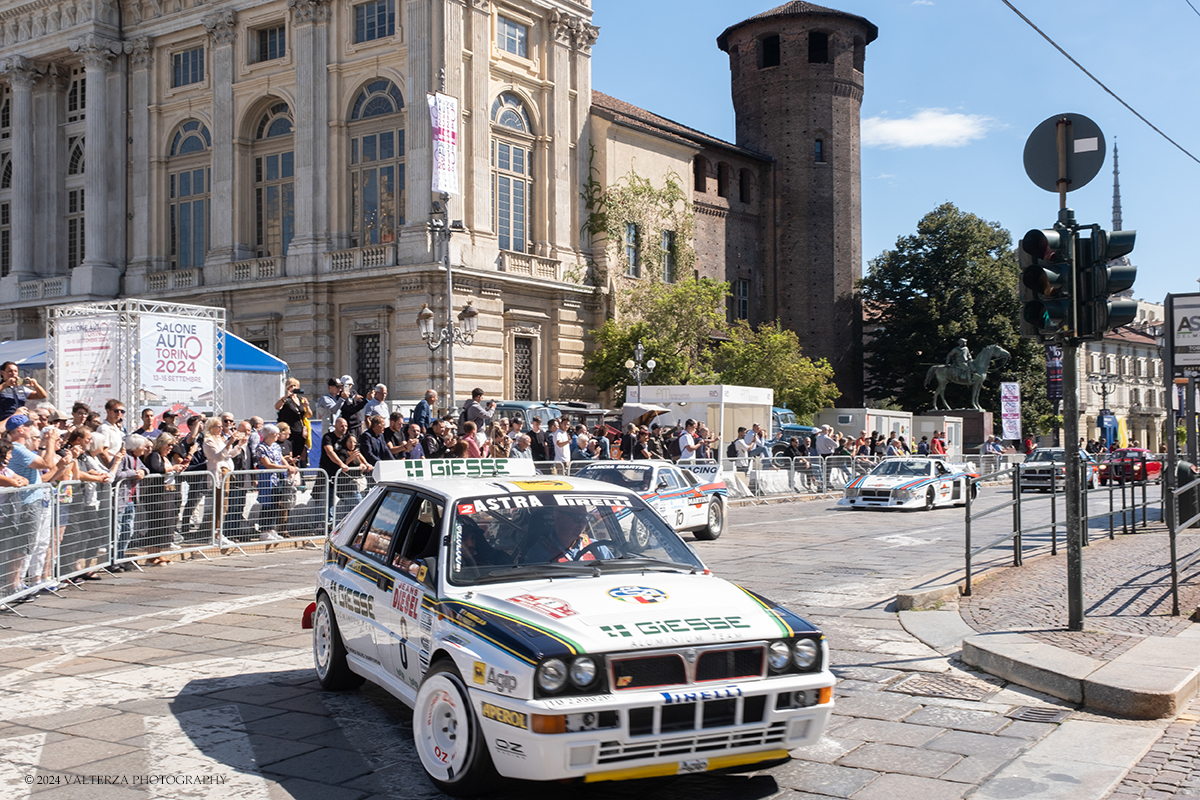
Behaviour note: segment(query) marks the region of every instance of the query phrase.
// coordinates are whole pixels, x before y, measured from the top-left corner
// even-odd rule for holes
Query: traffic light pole
[[[1066,459],[1065,489],[1066,497],[1066,517],[1065,534],[1067,550],[1068,631],[1082,631],[1084,615],[1083,600],[1081,492],[1081,464],[1078,444],[1079,434],[1079,393],[1077,343],[1072,339],[1066,338],[1063,343],[1063,405]]]

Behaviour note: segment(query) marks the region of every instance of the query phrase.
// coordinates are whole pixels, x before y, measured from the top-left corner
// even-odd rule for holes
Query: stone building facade
[[[426,302],[444,325],[447,313],[441,243],[430,225],[432,144],[426,96],[440,89],[460,100],[459,191],[448,203],[455,314],[469,301],[480,313],[475,343],[454,348],[459,395],[477,384],[491,397],[560,399],[595,396],[582,371],[589,333],[614,311],[612,299],[636,274],[598,280],[616,248],[588,240],[583,189],[594,174],[605,188],[633,170],[656,181],[679,175],[694,188],[696,274],[731,282],[730,315],[757,323],[778,317],[799,333],[808,355],[830,358],[849,397],[861,392],[858,346],[847,341],[860,325],[850,289],[860,271],[858,129],[863,50],[876,31],[865,19],[795,2],[726,30],[719,45],[731,52],[739,142],[726,143],[591,90],[591,56],[599,35],[586,0],[16,0],[0,12],[0,340],[42,336],[47,306],[127,297],[224,307],[229,330],[286,360],[303,385],[320,392],[328,375],[354,374],[360,385],[387,382],[394,398],[417,398],[431,385],[446,393],[446,347],[432,353],[419,338],[415,316]],[[780,65],[771,91],[799,93],[782,129],[745,101],[753,90],[752,42],[778,36]],[[826,36],[825,62],[813,61],[809,29]],[[669,231],[653,231],[638,246],[669,246]],[[812,135],[823,137],[825,158],[812,159]]]

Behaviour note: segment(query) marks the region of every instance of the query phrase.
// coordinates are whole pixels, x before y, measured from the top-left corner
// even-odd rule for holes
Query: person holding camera
[[[697,459],[696,452],[702,447],[711,444],[712,439],[700,438],[696,437],[697,423],[694,419],[688,419],[685,423],[684,430],[679,436],[678,442],[680,452],[679,461],[688,461]]]
[[[7,361],[0,365],[0,422],[4,421],[18,412],[22,408],[27,407],[29,401],[47,399],[47,394],[34,378],[28,377],[24,379],[20,379],[18,367],[15,362]]]
[[[295,463],[302,468],[308,466],[309,441],[305,421],[312,417],[312,411],[297,378],[288,378],[285,384],[285,395],[274,403],[277,414],[277,423],[285,423],[289,426],[290,432],[288,439]]]
[[[481,388],[475,388],[472,392],[471,399],[465,405],[459,419],[459,434],[462,435],[465,429],[465,422],[474,422],[476,432],[486,430],[494,414],[495,408],[495,401],[487,401],[486,408],[481,401],[485,392]]]

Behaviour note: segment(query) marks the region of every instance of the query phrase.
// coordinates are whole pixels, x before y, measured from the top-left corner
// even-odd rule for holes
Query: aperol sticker
[[[573,488],[572,484],[557,480],[541,480],[537,481],[513,481],[512,484],[527,491],[544,491],[569,490]]]

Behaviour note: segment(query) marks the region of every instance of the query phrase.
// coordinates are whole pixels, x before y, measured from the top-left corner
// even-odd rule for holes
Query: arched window
[[[731,168],[729,164],[725,162],[718,162],[718,195],[723,198],[730,198]]]
[[[829,63],[829,37],[827,33],[819,32],[809,32],[808,43],[808,62],[822,64]]]
[[[703,193],[707,191],[707,184],[708,162],[704,156],[698,155],[694,157],[693,166],[694,190]]]
[[[210,162],[211,136],[206,126],[198,120],[188,120],[177,129],[171,144],[168,181],[170,256],[172,269],[186,269],[203,266],[209,243],[208,236],[209,227],[211,167]]]
[[[65,186],[67,197],[67,212],[65,217],[67,232],[67,266],[70,270],[81,264],[85,257],[85,225],[84,214],[85,210],[84,181],[85,165],[83,136],[70,136],[67,141],[68,159],[67,179]]]
[[[528,113],[519,97],[506,91],[497,97],[490,109],[493,135],[491,148],[493,215],[500,249],[526,253],[530,249],[532,234],[530,220],[532,215],[533,143],[533,131]]]
[[[287,102],[277,102],[268,108],[261,118],[256,128],[254,146],[256,233],[256,252],[258,257],[285,256],[294,234],[294,167],[293,120]]]
[[[390,80],[378,79],[369,83],[361,90],[353,106],[349,128],[350,142],[351,231],[352,247],[395,241],[397,230],[405,222],[405,158],[404,101],[399,89]]]

